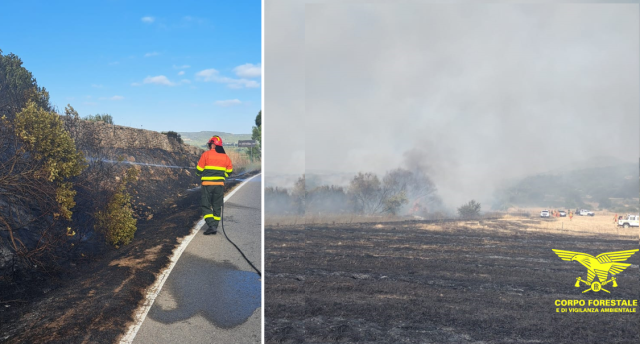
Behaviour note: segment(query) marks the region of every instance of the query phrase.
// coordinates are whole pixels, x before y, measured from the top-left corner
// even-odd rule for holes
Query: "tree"
[[[86,165],[83,155],[76,150],[75,143],[65,128],[59,115],[41,108],[36,102],[30,101],[23,110],[15,114],[14,121],[9,121],[4,115],[0,120],[1,133],[0,138],[0,199],[7,203],[0,202],[0,236],[4,231],[8,232],[14,255],[36,262],[44,255],[54,253],[64,241],[65,232],[57,231],[56,223],[62,220],[71,220],[71,210],[75,205],[75,193],[72,180],[82,172]],[[24,242],[14,232],[35,226],[27,237],[39,236],[36,241]]]
[[[288,214],[294,212],[293,209],[292,199],[290,194],[285,188],[271,187],[266,187],[264,190],[265,203],[264,201],[265,209],[265,214],[271,215]]]
[[[183,144],[183,141],[180,134],[176,132],[172,131],[167,131],[169,132],[161,132],[161,133],[166,135],[169,139],[172,139],[176,141],[181,144]]]
[[[322,185],[307,191],[305,199],[305,211],[312,214],[321,213],[337,214],[340,213],[350,212],[350,206],[347,194],[343,188],[338,186],[334,186]],[[307,179],[307,188],[309,183]]]
[[[461,218],[466,219],[475,218],[479,216],[480,214],[481,204],[475,201],[476,200],[472,200],[458,208],[458,213]]]
[[[24,110],[17,114],[15,121],[16,133],[33,159],[41,164],[41,175],[34,178],[45,178],[50,182],[56,183],[56,199],[60,207],[60,215],[66,219],[70,219],[71,215],[70,209],[75,205],[73,198],[76,192],[72,190],[72,184],[66,180],[78,176],[86,166],[84,155],[76,150],[75,144],[69,133],[65,131],[60,115],[39,108],[34,102],[30,102]]]
[[[5,116],[8,120],[12,121],[16,114],[26,107],[28,102],[32,101],[40,108],[46,111],[53,111],[53,107],[49,101],[49,95],[44,87],[39,87],[31,72],[23,67],[21,59],[14,54],[4,55],[0,49],[0,117]]]
[[[261,109],[256,117],[255,121],[256,127],[261,127]]]
[[[304,173],[295,183],[291,195],[295,211],[299,214],[304,214],[306,207],[306,195],[305,178]]]
[[[348,190],[356,212],[367,214],[375,214],[384,210],[384,196],[380,181],[376,175],[372,173],[365,173],[359,172],[351,181]]]
[[[383,186],[389,190],[385,193],[389,199],[393,198],[394,201],[388,204],[394,204],[396,208],[388,208],[387,211],[394,214],[400,211],[403,206],[407,204],[418,204],[423,208],[427,208],[435,205],[439,205],[440,200],[437,194],[437,188],[430,178],[421,170],[411,171],[399,168],[386,173],[383,179]]]
[[[68,233],[64,224],[71,216],[71,209],[75,206],[75,192],[72,181],[84,169],[84,160],[81,153],[76,151],[73,141],[49,101],[49,95],[45,88],[38,85],[31,72],[23,67],[21,59],[14,54],[4,55],[0,49],[0,250],[10,252],[9,259],[5,253],[4,262],[11,261],[14,268],[21,264],[25,268],[50,266],[55,260],[66,243]]]
[[[257,116],[256,115],[255,122],[256,126],[252,127],[252,140],[256,141],[256,146],[248,148],[247,152],[250,156],[259,157],[261,153],[261,112],[260,110]]]
[[[386,173],[381,182],[375,174],[369,173],[359,173],[352,180],[350,184],[349,191],[356,212],[360,212],[366,214],[389,213],[396,216],[409,201],[416,202],[421,199],[424,204],[430,204],[438,202],[435,186],[426,175],[414,173],[410,171],[402,169],[396,169]]]

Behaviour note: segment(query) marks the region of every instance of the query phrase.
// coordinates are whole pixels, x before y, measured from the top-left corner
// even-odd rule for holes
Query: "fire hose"
[[[220,220],[222,231],[226,238],[238,251],[249,265],[255,270],[257,274],[261,277],[261,273],[246,256],[242,251],[227,235],[224,226],[224,221],[223,223],[224,217],[224,201],[223,204],[221,208],[221,222]]]

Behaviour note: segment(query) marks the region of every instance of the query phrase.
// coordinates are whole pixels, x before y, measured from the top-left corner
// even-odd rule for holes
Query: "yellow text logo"
[[[615,276],[623,271],[632,264],[620,263],[625,261],[636,252],[640,250],[639,249],[622,251],[602,253],[595,257],[585,253],[552,249],[562,260],[569,261],[577,261],[587,268],[587,281],[578,276],[574,287],[580,287],[581,282],[590,287],[582,292],[584,293],[591,291],[595,292],[604,291],[609,293],[611,292],[603,287],[611,283],[613,287],[618,287]],[[597,275],[598,281],[593,281]],[[608,279],[610,274],[612,279]]]

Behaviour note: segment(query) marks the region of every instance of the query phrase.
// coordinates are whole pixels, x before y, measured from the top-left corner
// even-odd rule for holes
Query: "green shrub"
[[[15,125],[16,133],[33,159],[39,162],[40,167],[34,178],[44,178],[56,184],[56,193],[55,198],[59,206],[59,215],[66,219],[71,219],[71,210],[75,205],[74,197],[76,193],[73,189],[73,184],[68,179],[79,175],[87,165],[82,153],[77,150],[74,142],[69,133],[65,130],[60,116],[55,113],[46,111],[33,102],[29,102],[27,106],[15,116]]]
[[[162,134],[165,134],[168,138],[173,139],[180,143],[181,144],[183,144],[183,141],[180,134],[176,132],[172,131],[167,131],[169,132],[162,132]]]
[[[137,178],[138,172],[134,167],[128,169],[125,176],[120,182],[115,193],[111,197],[105,209],[96,213],[96,223],[95,227],[97,231],[104,233],[107,243],[117,248],[121,245],[127,245],[132,241],[137,228],[137,220],[133,217],[134,213],[131,203],[131,197],[126,189],[126,185]]]
[[[461,218],[466,219],[475,218],[479,216],[480,214],[481,204],[475,201],[476,200],[472,200],[458,208],[458,213]]]
[[[88,121],[95,122],[101,121],[102,122],[113,125],[114,124],[112,115],[107,114],[98,114],[94,115],[88,115],[87,117],[83,118]]]

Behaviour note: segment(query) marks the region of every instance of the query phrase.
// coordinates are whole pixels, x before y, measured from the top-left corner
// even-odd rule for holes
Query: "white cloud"
[[[186,73],[183,71],[181,71],[177,74],[179,75],[183,75]]]
[[[93,102],[84,102],[85,105],[93,106],[98,104],[94,102]]]
[[[219,106],[226,107],[230,106],[239,105],[243,103],[240,100],[236,99],[231,99],[229,100],[220,100],[215,102],[215,104]]]
[[[176,69],[185,69],[190,68],[190,65],[183,65],[181,66],[173,65],[173,68]]]
[[[218,71],[214,69],[207,69],[196,73],[196,77],[200,80],[207,82],[212,82],[225,83],[228,87],[233,89],[250,88],[255,88],[260,86],[259,82],[242,78],[240,79],[235,79],[227,77],[220,76]]]
[[[143,82],[145,84],[154,84],[170,86],[174,86],[175,84],[170,81],[167,77],[163,75],[158,75],[160,76],[155,76],[153,77],[149,76],[144,79]]]
[[[150,57],[160,55],[160,53],[153,51],[155,52],[150,52],[145,54],[144,57]]]
[[[148,24],[153,23],[155,20],[155,18],[150,16],[146,16],[141,18],[141,21]]]
[[[254,65],[250,63],[248,63],[236,67],[235,66],[234,71],[238,77],[249,78],[260,77],[261,75],[261,64]]]
[[[196,73],[196,76],[199,77],[204,81],[215,81],[215,78],[217,78],[219,73],[217,70],[213,69],[207,69]]]
[[[250,88],[255,88],[260,87],[260,84],[254,80],[240,79],[223,78],[223,82],[227,83],[228,87],[233,89]]]
[[[92,84],[91,86],[94,88],[103,88],[103,85],[101,84]]]
[[[119,61],[115,61],[113,62],[109,62],[108,65],[118,65],[119,63]]]
[[[135,82],[130,85],[132,86],[141,86],[141,83]]]
[[[191,82],[191,81],[187,79],[183,79],[179,82],[182,84],[190,84]]]

